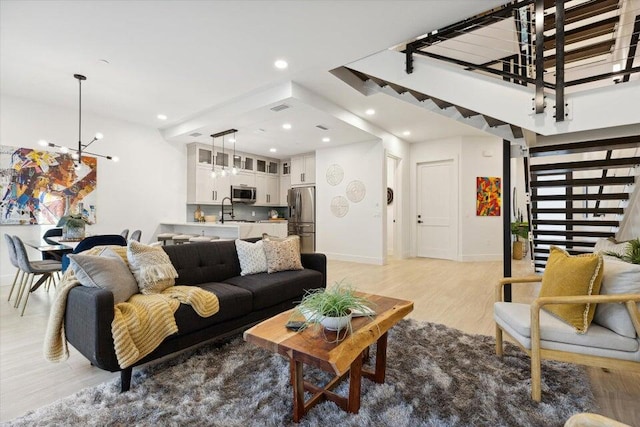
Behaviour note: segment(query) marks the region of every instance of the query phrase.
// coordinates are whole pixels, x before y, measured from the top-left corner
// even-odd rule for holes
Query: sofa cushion
[[[600,294],[603,295],[626,294],[640,294],[640,265],[628,263],[614,257],[604,256],[604,271]],[[627,308],[624,304],[598,304],[595,311],[594,322],[611,330],[619,334],[632,338],[636,338],[636,332]],[[636,305],[640,311],[640,303]]]
[[[291,270],[302,270],[303,268],[301,261],[300,248],[300,238],[297,236],[291,236],[283,240],[273,240],[269,238],[263,240],[264,249],[267,263],[267,272],[272,273]]]
[[[552,246],[542,279],[542,284],[538,297],[575,296],[597,295],[600,289],[603,271],[602,264],[603,264],[602,255],[598,253],[573,256],[561,248]],[[593,318],[595,310],[595,304],[551,304],[543,306],[543,309],[573,326],[578,333],[585,333]]]
[[[162,247],[171,260],[179,275],[176,281],[176,285],[194,285],[213,282],[222,282],[231,277],[239,276],[241,271],[234,241],[214,241],[216,242],[193,243],[182,245],[171,245]]]
[[[252,243],[237,239],[235,243],[238,257],[241,268],[241,274],[242,276],[266,272],[267,270],[267,262],[262,240],[254,243]]]
[[[227,279],[225,282],[250,291],[253,295],[253,310],[257,310],[275,305],[281,302],[303,296],[305,289],[313,289],[322,287],[323,283],[323,275],[319,272],[314,270],[307,269],[295,271],[285,271],[274,274],[263,273],[247,276],[239,276]]]
[[[576,334],[573,327],[541,309],[540,314],[540,340],[572,344],[580,346],[601,348],[632,352],[638,351],[639,344],[638,340],[622,336],[593,323],[586,334]],[[525,338],[531,339],[531,323],[530,304],[495,302],[494,307],[494,317],[498,323],[509,325],[514,332]]]
[[[138,285],[134,277],[125,263],[116,253],[113,257],[107,252],[101,256],[80,254],[69,254],[70,266],[79,282],[85,286],[105,289],[111,291],[114,297],[114,304],[127,301],[130,297],[138,292]]]
[[[129,262],[129,267],[135,278],[142,294],[152,294],[159,293],[169,287],[173,286],[178,275],[169,258],[161,247],[153,247],[131,240],[128,245],[127,254],[127,258]]]
[[[185,304],[181,304],[175,314],[175,319],[178,326],[178,334],[187,334],[221,322],[245,315],[252,311],[252,302],[253,298],[252,293],[239,287],[224,283],[213,282],[197,285],[203,289],[213,293],[217,296],[219,303],[219,311],[212,316],[204,318],[199,316],[190,305]]]

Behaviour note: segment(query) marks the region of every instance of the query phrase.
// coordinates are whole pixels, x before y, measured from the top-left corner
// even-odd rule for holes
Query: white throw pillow
[[[600,291],[600,295],[625,294],[640,294],[640,265],[625,262],[613,257],[604,256],[604,270],[602,283]],[[636,338],[636,333],[629,315],[627,308],[624,304],[609,304],[597,304],[593,321],[598,324],[607,328],[621,335],[632,338]],[[640,303],[638,307],[640,310]]]
[[[263,273],[267,271],[267,261],[263,246],[263,242],[259,241],[253,243],[237,239],[235,243],[241,268],[241,276],[256,274],[259,273]]]

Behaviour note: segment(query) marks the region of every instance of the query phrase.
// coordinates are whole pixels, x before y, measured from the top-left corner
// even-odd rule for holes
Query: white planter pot
[[[323,317],[319,319],[320,323],[328,330],[335,331],[339,331],[348,328],[352,317],[351,312],[349,315],[340,317]]]

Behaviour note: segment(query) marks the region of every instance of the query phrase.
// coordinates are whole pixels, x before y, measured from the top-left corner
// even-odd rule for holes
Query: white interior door
[[[438,258],[456,260],[458,249],[458,233],[457,204],[458,198],[456,164],[453,159],[441,161],[417,164],[417,191],[416,216],[417,240],[416,255],[420,257]]]
[[[397,201],[393,200],[392,202],[387,204],[387,242],[386,240],[387,248],[387,255],[393,256],[395,252],[396,242],[396,233]],[[397,167],[397,159],[387,155],[387,188],[392,190],[395,194],[397,191],[396,177]]]

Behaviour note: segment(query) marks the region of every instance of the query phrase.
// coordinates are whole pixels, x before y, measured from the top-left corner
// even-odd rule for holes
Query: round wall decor
[[[392,188],[388,187],[387,188],[387,205],[389,205],[393,202],[394,198],[394,192]]]
[[[327,168],[326,175],[326,180],[329,185],[335,186],[341,183],[344,177],[344,170],[340,165],[336,164],[332,164]]]
[[[347,186],[346,191],[347,198],[352,202],[357,203],[363,200],[366,194],[366,189],[364,183],[358,180],[355,180],[350,182]]]
[[[335,196],[331,201],[330,207],[331,211],[335,216],[339,218],[343,217],[347,214],[349,209],[349,205],[348,201],[345,197],[341,196]]]

